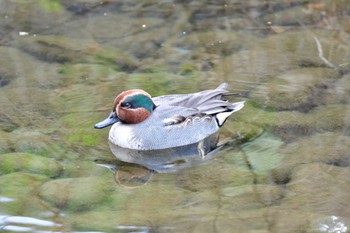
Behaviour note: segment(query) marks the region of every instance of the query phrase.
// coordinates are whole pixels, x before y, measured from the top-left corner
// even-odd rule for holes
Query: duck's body
[[[113,110],[109,117],[105,120],[95,125],[95,128],[102,128],[112,124],[113,125],[109,133],[109,140],[112,144],[129,149],[140,150],[156,150],[182,146],[198,142],[218,131],[229,115],[239,110],[244,106],[244,102],[230,103],[222,98],[228,94],[226,89],[228,85],[224,83],[214,90],[206,90],[201,92],[189,94],[168,95],[151,98],[149,94],[141,90],[131,90],[121,93],[115,100]]]

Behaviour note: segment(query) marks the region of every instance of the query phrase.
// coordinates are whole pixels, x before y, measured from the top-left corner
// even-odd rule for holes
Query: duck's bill
[[[116,112],[114,111],[112,111],[108,117],[104,120],[96,124],[95,124],[94,128],[99,129],[104,128],[113,124],[119,121],[119,119],[116,115]]]

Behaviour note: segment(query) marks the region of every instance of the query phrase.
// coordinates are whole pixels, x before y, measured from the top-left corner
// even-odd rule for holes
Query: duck
[[[229,116],[233,113],[238,111],[244,107],[244,101],[231,103],[225,98],[233,94],[228,92],[228,83],[223,83],[216,88],[188,94],[173,94],[153,97],[145,91],[140,89],[134,89],[121,92],[114,100],[112,110],[108,117],[95,125],[94,128],[99,129],[112,125],[108,137],[110,144],[128,149],[141,151],[154,150],[159,150],[184,146],[200,142],[211,135],[215,134],[224,124]]]

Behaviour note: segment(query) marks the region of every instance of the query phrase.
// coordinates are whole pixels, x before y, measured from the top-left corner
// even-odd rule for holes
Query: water
[[[208,1],[77,1],[0,1],[0,104],[0,229],[5,232],[338,232],[348,232],[350,221],[349,200],[350,182],[350,124],[349,25],[350,6],[347,1]],[[167,94],[195,92],[217,86],[226,81],[234,94],[233,101],[246,100],[246,107],[232,115],[220,131],[220,141],[225,145],[204,159],[194,156],[176,157],[168,153],[158,165],[147,153],[137,165],[130,154],[118,152],[125,162],[117,160],[111,151],[107,142],[108,129],[97,130],[92,127],[110,112],[113,99],[121,91],[133,88],[145,89],[153,96]]]

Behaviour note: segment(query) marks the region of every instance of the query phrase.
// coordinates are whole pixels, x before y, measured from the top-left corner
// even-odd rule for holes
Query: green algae
[[[180,65],[180,71],[179,71],[181,75],[194,75],[198,74],[199,71],[198,70],[195,66],[195,65],[187,63],[184,63]]]
[[[95,121],[91,120],[85,121],[87,120],[82,120],[82,113],[75,113],[73,114],[68,114],[64,117],[60,119],[61,123],[66,126],[66,130],[63,133],[64,138],[70,143],[74,145],[94,146],[95,145],[101,143],[104,139],[105,132],[102,130],[98,131],[92,127],[100,120],[96,119]],[[87,114],[90,115],[92,114]]]
[[[97,144],[101,142],[102,141],[101,138],[97,138],[95,135],[89,134],[89,130],[85,130],[84,129],[80,130],[74,131],[74,133],[70,135],[67,136],[67,140],[71,143],[78,143],[87,146],[92,146]]]
[[[63,9],[61,4],[59,0],[40,0],[39,3],[40,6],[44,9],[50,12],[59,12]]]

